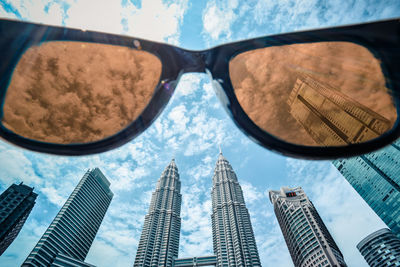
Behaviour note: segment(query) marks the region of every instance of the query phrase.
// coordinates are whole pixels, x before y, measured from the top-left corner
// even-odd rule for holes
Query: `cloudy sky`
[[[0,142],[0,191],[4,191],[11,183],[23,182],[34,187],[39,194],[36,204],[18,237],[0,258],[0,266],[15,266],[21,264],[32,249],[87,169],[98,166],[110,180],[114,198],[85,261],[98,266],[132,266],[143,222],[155,184],[165,166],[175,157],[182,183],[182,222],[179,257],[212,254],[211,221],[211,201],[210,196],[212,173],[218,154],[218,145],[221,144],[224,154],[238,175],[250,213],[261,260],[264,266],[292,266],[292,262],[268,198],[268,190],[278,189],[282,186],[302,186],[315,205],[342,252],[349,266],[368,266],[355,247],[362,238],[385,225],[364,202],[329,162],[299,160],[285,157],[266,150],[249,140],[234,124],[219,104],[207,76],[203,74],[186,74],[181,79],[174,95],[164,112],[148,130],[133,141],[115,150],[97,155],[82,157],[70,157],[52,156],[30,152],[5,143]],[[203,49],[227,42],[271,34],[400,17],[400,4],[399,0],[375,1],[298,1],[294,0],[276,1],[246,1],[245,5],[237,1],[168,1],[150,0],[141,2],[132,0],[112,1],[58,0],[51,2],[44,0],[20,0],[10,1],[0,0],[0,17],[122,34],[165,42],[189,49]]]

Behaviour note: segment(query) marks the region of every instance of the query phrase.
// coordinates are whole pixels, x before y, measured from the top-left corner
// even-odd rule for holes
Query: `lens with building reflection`
[[[318,42],[320,43],[297,44],[263,48],[242,53],[230,60],[229,69],[231,81],[240,105],[254,123],[262,129],[285,141],[301,145],[318,146],[343,146],[354,143],[360,143],[374,139],[391,129],[397,118],[397,113],[378,60],[373,55],[368,49],[356,44],[345,42]]]

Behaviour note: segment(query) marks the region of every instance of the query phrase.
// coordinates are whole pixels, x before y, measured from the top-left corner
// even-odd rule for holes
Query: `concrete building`
[[[390,266],[400,266],[400,239],[394,235],[389,229],[385,228],[377,231],[369,235],[360,242],[357,246],[358,249],[364,258],[371,267]]]
[[[288,248],[294,264],[296,267],[329,266],[347,266],[345,262],[342,254],[318,213],[311,201],[310,201],[301,187],[292,188],[282,187],[280,191],[269,191],[269,198],[274,207],[274,210]]]
[[[317,144],[327,146],[342,146],[347,144],[364,142],[378,137],[391,128],[391,124],[389,120],[341,92],[321,83],[306,75],[300,75],[296,82],[287,102],[290,107],[290,113],[304,128]]]
[[[49,266],[54,263],[54,266],[72,266],[67,264],[69,262],[81,262],[81,265],[71,265],[74,266],[92,266],[82,262],[86,257],[101,223],[113,197],[113,194],[109,188],[110,184],[108,180],[98,168],[87,171],[50,225],[25,261],[21,266]]]
[[[400,140],[398,140],[381,150],[360,156],[351,158],[333,161],[333,164],[359,194],[385,223],[398,238],[400,238]]]
[[[213,178],[212,197],[212,228],[214,253],[217,258],[217,266],[261,266],[260,260],[252,227],[249,213],[246,207],[241,187],[235,174],[231,166],[220,152],[216,165]]]
[[[34,205],[36,200],[37,194],[33,192],[33,188],[32,188],[21,183],[19,185],[15,184],[12,185],[0,195],[0,257],[3,253],[15,239],[19,233],[22,228]]]
[[[180,216],[181,204],[181,193],[180,195],[181,184],[177,167],[173,159],[162,173],[156,185],[156,189],[152,194],[151,202],[148,213],[145,218],[136,256],[134,266],[172,266],[174,260],[178,255],[181,220]]]

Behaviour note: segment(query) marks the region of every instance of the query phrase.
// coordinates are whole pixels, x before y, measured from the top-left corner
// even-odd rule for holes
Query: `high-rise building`
[[[385,228],[377,231],[369,235],[360,242],[357,246],[358,249],[364,258],[367,262],[369,266],[373,267],[388,266],[400,266],[400,239],[393,234],[389,229]]]
[[[290,113],[304,128],[317,144],[328,146],[339,146],[354,143],[364,142],[378,137],[391,128],[391,124],[389,120],[341,92],[321,83],[310,77],[305,75],[300,75],[297,80],[287,102],[290,107]]]
[[[7,190],[0,195],[0,257],[3,253],[14,240],[17,236],[34,206],[37,194],[33,192],[33,188],[25,185],[21,182],[19,185],[15,184],[11,185]]]
[[[395,234],[400,238],[400,140],[398,140],[383,149],[364,155],[346,159],[337,160],[333,161],[333,164],[358,193]]]
[[[157,183],[156,189],[152,194],[150,206],[144,222],[136,256],[134,266],[172,266],[175,259],[178,255],[180,230],[181,224],[180,212],[181,208],[181,196],[180,192],[181,184],[177,167],[173,159],[162,173]]]
[[[87,171],[82,178],[57,215],[27,258],[22,266],[51,266],[64,266],[60,263],[71,262],[75,262],[73,266],[91,266],[83,262],[93,241],[113,197],[113,194],[109,188],[110,184],[108,180],[98,168]],[[67,267],[72,265],[63,265]]]
[[[346,266],[343,256],[335,242],[311,201],[310,201],[301,187],[292,188],[282,187],[280,191],[269,191],[269,198],[274,207],[275,213],[290,253],[295,267],[328,266]]]
[[[213,247],[217,260],[217,266],[261,266],[260,260],[252,227],[249,213],[246,207],[241,187],[235,174],[231,166],[220,152],[216,165],[213,178],[212,197],[212,213],[211,217],[212,221]]]

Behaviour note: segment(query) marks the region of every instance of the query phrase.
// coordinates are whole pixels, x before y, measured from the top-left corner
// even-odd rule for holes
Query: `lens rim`
[[[114,135],[99,141],[82,144],[55,144],[32,140],[20,136],[8,130],[0,122],[0,137],[16,145],[35,151],[61,155],[84,155],[103,152],[124,144],[137,136],[150,126],[163,110],[170,99],[182,74],[188,72],[209,72],[213,77],[213,86],[223,106],[241,131],[261,146],[287,156],[312,159],[333,159],[358,155],[373,151],[391,143],[400,136],[400,36],[400,23],[398,19],[325,29],[267,36],[223,45],[201,51],[192,51],[168,45],[132,37],[73,29],[0,19],[0,80],[0,103],[3,105],[7,88],[12,72],[20,57],[27,48],[45,41],[73,41],[90,42],[138,48],[133,46],[135,41],[140,41],[140,49],[151,53],[159,58],[162,64],[162,73],[154,94],[148,105],[139,117],[126,128]],[[387,82],[387,86],[392,92],[398,116],[393,128],[379,138],[360,144],[353,144],[343,147],[316,147],[304,146],[286,142],[277,138],[256,126],[242,109],[235,95],[229,76],[229,62],[235,55],[254,49],[291,44],[317,42],[323,41],[340,41],[351,42],[364,46],[374,54],[382,63],[382,69]],[[166,82],[167,86],[161,82]]]
[[[390,20],[349,26],[291,33],[269,36],[242,41],[216,47],[210,51],[214,56],[214,60],[205,66],[213,76],[213,86],[225,109],[238,127],[251,139],[260,145],[270,150],[292,157],[312,159],[334,159],[359,155],[370,152],[389,144],[400,136],[400,41],[398,33],[400,29],[400,20]],[[358,144],[351,144],[347,146],[332,146],[328,147],[318,146],[306,146],[287,142],[278,138],[257,126],[248,116],[239,103],[234,90],[229,74],[229,63],[235,56],[248,51],[269,47],[304,43],[327,42],[350,42],[366,47],[381,63],[381,67],[386,80],[386,87],[391,91],[397,115],[393,128],[378,138]]]
[[[160,60],[162,67],[160,78],[150,101],[139,116],[126,127],[113,135],[97,141],[85,143],[67,144],[62,144],[50,143],[26,138],[15,133],[7,128],[0,122],[0,137],[9,142],[30,150],[47,153],[61,155],[86,155],[104,152],[120,146],[126,143],[136,137],[149,127],[155,119],[159,116],[171,97],[183,72],[184,61],[179,59],[179,50],[169,45],[149,41],[138,38],[73,29],[35,24],[0,19],[0,57],[3,63],[0,66],[0,109],[0,120],[3,116],[3,107],[8,86],[10,82],[14,68],[23,54],[28,48],[39,44],[43,42],[56,41],[73,41],[104,44],[128,47],[134,49],[148,52],[155,56]],[[165,62],[173,62],[170,64],[165,64]]]

